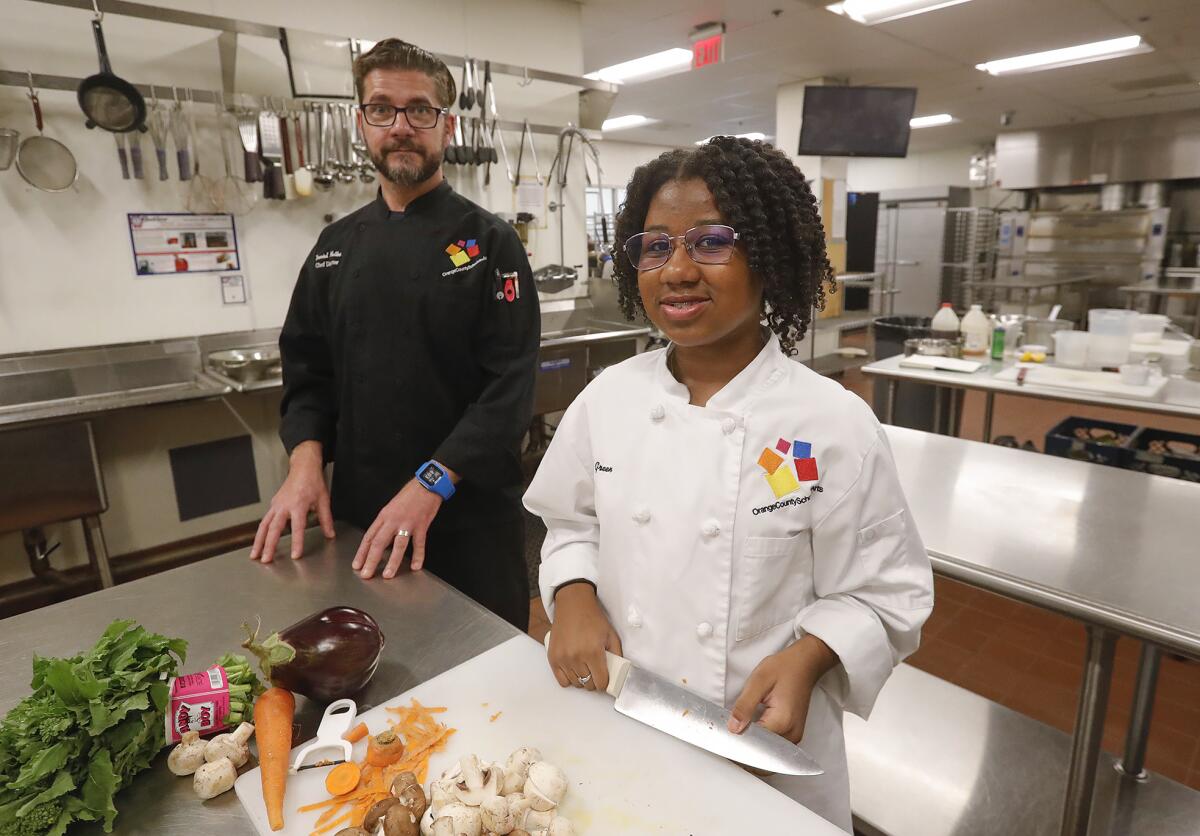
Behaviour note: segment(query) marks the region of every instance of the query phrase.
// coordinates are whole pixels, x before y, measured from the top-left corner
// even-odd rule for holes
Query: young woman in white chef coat
[[[605,648],[732,709],[735,733],[754,720],[801,745],[826,769],[819,777],[770,776],[768,782],[849,832],[849,792],[842,724],[843,709],[865,717],[895,664],[914,651],[933,602],[931,568],[900,487],[885,435],[869,408],[843,387],[789,358],[788,353],[805,334],[831,274],[817,204],[800,171],[781,152],[760,142],[718,136],[699,148],[669,152],[635,171],[616,225],[615,277],[625,315],[644,314],[672,343],[667,349],[647,352],[603,371],[567,409],[524,501],[547,525],[539,580],[542,599],[553,623],[549,660],[560,685],[603,690],[607,685]]]

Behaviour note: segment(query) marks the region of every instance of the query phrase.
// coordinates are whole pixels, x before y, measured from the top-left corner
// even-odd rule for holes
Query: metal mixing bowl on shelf
[[[215,371],[241,383],[250,383],[266,378],[279,376],[281,359],[278,348],[265,347],[253,348],[232,349],[214,352],[207,355],[207,364]]]

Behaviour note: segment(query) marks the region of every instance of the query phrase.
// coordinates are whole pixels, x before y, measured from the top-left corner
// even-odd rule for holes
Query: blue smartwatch
[[[449,500],[455,492],[455,487],[445,469],[434,460],[429,460],[420,466],[415,474],[420,484],[428,490],[438,494],[444,500]]]

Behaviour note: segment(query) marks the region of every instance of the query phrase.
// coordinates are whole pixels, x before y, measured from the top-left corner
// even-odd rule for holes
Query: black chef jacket
[[[333,515],[365,530],[426,459],[436,459],[462,476],[455,495],[439,510],[429,536],[520,518],[520,442],[530,423],[540,323],[537,295],[523,245],[510,225],[458,194],[445,182],[411,202],[403,214],[390,212],[383,197],[325,228],[301,270],[280,337],[284,383],[280,436],[288,452],[305,440],[321,441],[326,460],[335,462],[331,495]]]

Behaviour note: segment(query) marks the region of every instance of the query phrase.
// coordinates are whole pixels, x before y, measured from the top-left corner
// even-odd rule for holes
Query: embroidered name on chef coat
[[[335,250],[328,251],[314,254],[314,269],[322,269],[334,267],[338,265],[342,257],[341,251]]]

